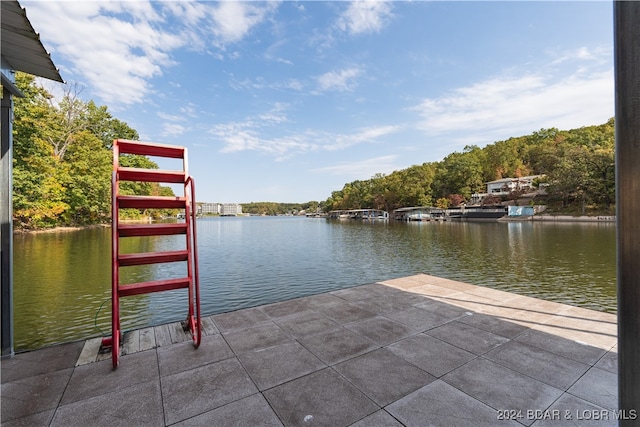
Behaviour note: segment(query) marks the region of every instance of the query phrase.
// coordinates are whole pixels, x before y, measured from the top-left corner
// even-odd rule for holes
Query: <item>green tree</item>
[[[111,214],[111,200],[112,140],[116,138],[137,139],[137,132],[121,121],[112,117],[105,106],[96,106],[93,101],[86,102],[80,99],[78,86],[67,86],[61,99],[57,101],[43,88],[37,85],[34,77],[23,73],[16,73],[16,84],[26,97],[16,99],[14,109],[13,182],[14,220],[17,228],[39,228],[63,225],[88,224],[107,221]],[[173,194],[171,188],[145,183],[123,183],[124,194]],[[158,168],[155,163],[143,156],[121,156],[124,166]],[[131,215],[140,215],[140,211],[133,211]]]
[[[66,196],[65,198],[70,207],[65,218],[67,223],[74,224],[89,224],[107,221],[110,217],[111,201],[111,185],[112,157],[110,151],[104,149],[102,142],[97,136],[86,130],[75,135],[76,143],[68,148],[65,165],[68,173],[65,185]]]
[[[484,191],[485,185],[483,170],[483,166],[485,158],[484,152],[478,146],[467,146],[463,153],[455,152],[444,158],[437,168],[434,180],[434,192],[437,197],[446,197],[451,194],[461,194],[466,200],[474,193]]]

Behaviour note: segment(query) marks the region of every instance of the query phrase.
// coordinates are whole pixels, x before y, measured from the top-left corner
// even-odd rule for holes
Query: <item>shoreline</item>
[[[550,215],[536,215],[526,218],[512,218],[504,217],[497,220],[501,222],[566,222],[589,223],[616,223],[616,216],[607,216],[605,215],[591,216]],[[57,233],[64,233],[78,231],[86,229],[107,227],[111,227],[110,223],[96,224],[80,226],[62,226],[44,229],[27,229],[13,228],[13,234],[34,234]],[[127,220],[122,222],[141,223],[151,222],[148,220]]]
[[[91,224],[93,225],[75,226],[60,226],[51,228],[41,229],[29,229],[13,228],[13,234],[35,234],[58,233],[62,233],[78,231],[86,229],[107,227],[111,227],[111,224]]]
[[[616,223],[616,216],[599,215],[595,216],[581,216],[559,215],[535,215],[530,218],[531,221],[564,222],[599,222]]]

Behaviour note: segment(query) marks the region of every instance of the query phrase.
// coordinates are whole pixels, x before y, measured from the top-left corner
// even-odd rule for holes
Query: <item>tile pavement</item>
[[[1,362],[1,422],[3,426],[301,426],[476,426],[617,425],[613,412],[617,407],[616,316],[425,275],[416,275],[202,318],[205,337],[197,350],[176,323],[127,333],[118,370],[112,370],[110,355],[99,353],[99,339],[63,344],[21,354]]]

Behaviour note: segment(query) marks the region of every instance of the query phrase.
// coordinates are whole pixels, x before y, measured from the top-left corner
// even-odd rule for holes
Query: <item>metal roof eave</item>
[[[1,44],[0,51],[5,62],[11,66],[13,70],[20,71],[37,76],[64,83],[59,71],[55,66],[49,54],[41,43],[40,38],[33,28],[26,15],[25,9],[21,7],[16,0],[1,0]]]

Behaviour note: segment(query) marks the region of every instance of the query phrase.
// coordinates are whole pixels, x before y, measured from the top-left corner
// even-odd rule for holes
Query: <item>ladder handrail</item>
[[[196,225],[197,211],[195,188],[195,181],[192,176],[187,176],[185,183],[185,194],[187,194],[187,186],[189,189],[189,194],[188,203],[191,207],[191,236],[193,248],[192,250],[193,258],[193,280],[195,296],[195,300],[194,304],[197,312],[197,322],[200,323],[200,306],[199,281],[197,235],[197,229]],[[197,336],[193,337],[195,345],[199,346],[201,339],[201,326],[199,323],[196,328],[197,332]]]

